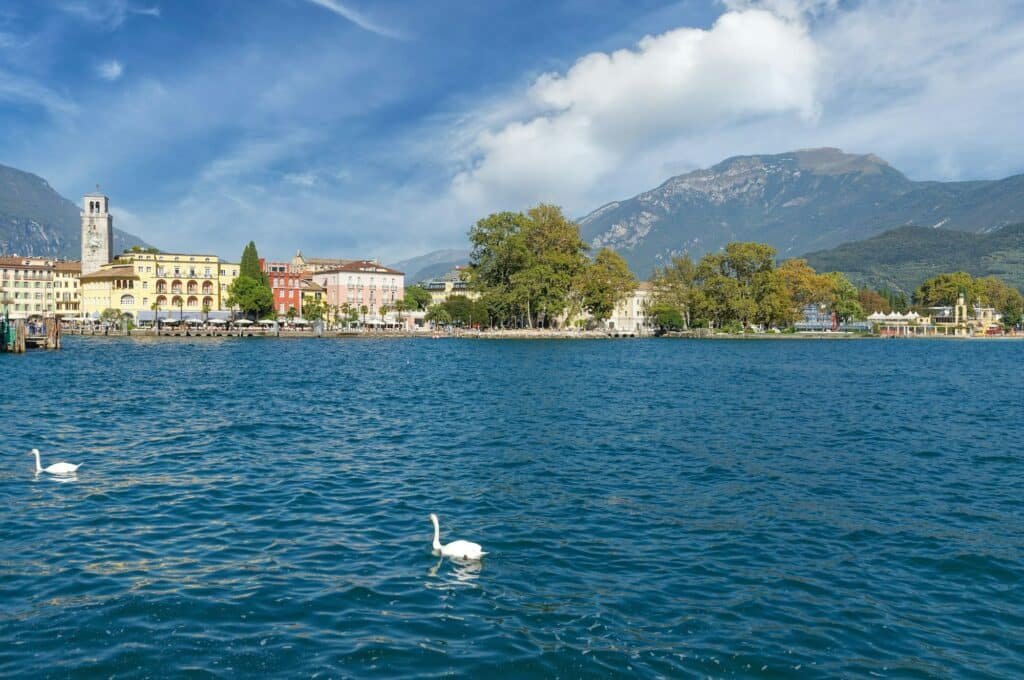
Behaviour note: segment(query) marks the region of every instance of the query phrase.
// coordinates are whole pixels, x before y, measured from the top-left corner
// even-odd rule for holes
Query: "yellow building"
[[[163,311],[199,312],[227,309],[228,288],[238,275],[239,264],[221,261],[217,256],[167,253],[127,252],[96,271],[81,277],[82,315],[95,317],[107,309],[117,309],[137,319],[150,317],[154,306]]]
[[[54,293],[55,315],[59,317],[71,317],[78,316],[80,311],[80,286],[81,262],[68,261],[70,262],[55,262],[54,267]]]
[[[441,304],[447,301],[451,296],[464,296],[472,300],[480,299],[479,292],[472,290],[462,276],[465,267],[458,266],[439,278],[423,281],[419,285],[431,295],[431,305]]]

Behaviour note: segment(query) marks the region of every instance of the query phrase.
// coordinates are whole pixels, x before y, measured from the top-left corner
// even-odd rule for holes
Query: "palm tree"
[[[360,311],[362,315],[362,323],[365,329],[366,323],[366,315],[368,314],[369,310],[368,306],[364,304],[359,307]]]
[[[160,321],[159,316],[160,306],[156,301],[150,305],[150,309],[154,312],[154,319],[158,336],[160,331]]]

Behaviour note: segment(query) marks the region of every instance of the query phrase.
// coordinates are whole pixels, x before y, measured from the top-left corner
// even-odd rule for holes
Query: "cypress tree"
[[[248,277],[269,287],[269,280],[265,273],[261,270],[258,253],[254,242],[250,241],[245,247],[243,251],[240,263],[239,275]]]

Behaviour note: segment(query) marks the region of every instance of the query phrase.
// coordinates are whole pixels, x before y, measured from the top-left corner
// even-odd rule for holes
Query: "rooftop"
[[[403,275],[403,272],[390,268],[375,262],[363,260],[364,261],[349,261],[345,264],[331,269],[318,272],[319,274],[339,272],[348,273],[372,273],[399,275]]]

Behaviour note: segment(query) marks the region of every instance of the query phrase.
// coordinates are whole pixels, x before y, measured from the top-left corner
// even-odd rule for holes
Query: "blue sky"
[[[0,13],[0,162],[37,173],[73,201],[97,183],[111,196],[117,225],[163,248],[212,252],[233,258],[251,237],[269,257],[288,257],[299,247],[307,254],[395,259],[462,244],[471,221],[494,210],[523,208],[542,200],[560,203],[573,216],[656,185],[672,174],[709,165],[731,155],[826,145],[879,154],[915,179],[997,178],[1024,171],[1024,134],[1018,110],[1024,87],[1024,8],[1013,0],[966,3],[937,0],[726,0],[718,1],[600,0],[465,2],[453,0],[7,0]]]

